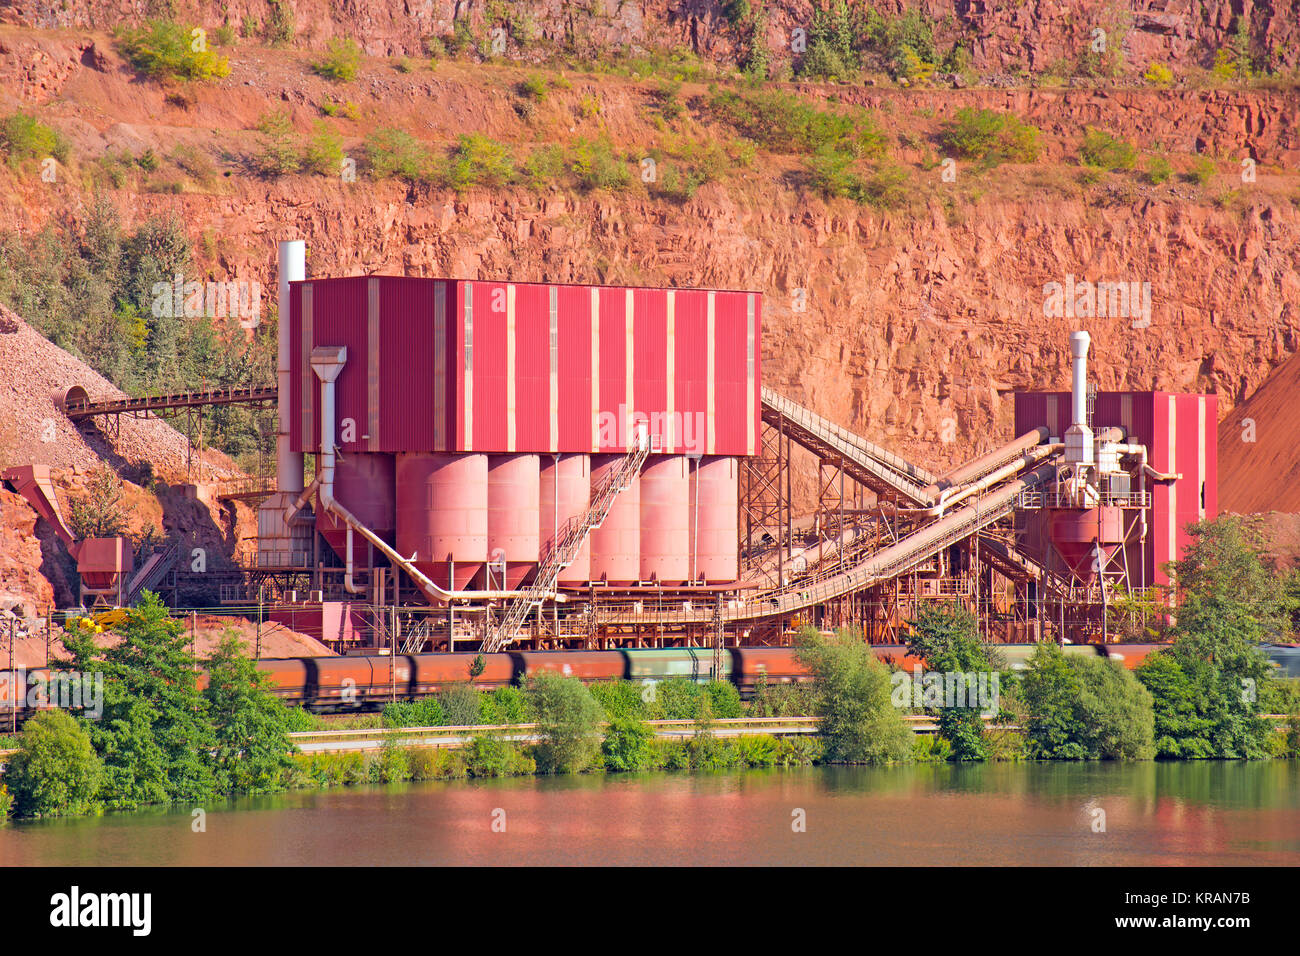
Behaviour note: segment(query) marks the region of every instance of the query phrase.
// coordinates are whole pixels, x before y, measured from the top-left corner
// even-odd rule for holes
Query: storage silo
[[[490,563],[505,561],[505,580],[494,582],[497,587],[516,589],[538,566],[539,546],[539,456],[526,455],[495,455],[488,458],[487,491],[487,552]]]
[[[637,584],[640,573],[640,483],[637,475],[617,497],[600,527],[592,530],[590,537],[591,552],[590,565],[590,578],[595,581],[603,580],[610,584]],[[591,458],[591,486],[593,495],[608,475],[618,468],[624,460],[624,455],[598,455]]]
[[[391,544],[395,541],[396,519],[395,458],[390,454],[346,453],[337,457],[334,472],[334,498],[366,527]],[[317,495],[316,508],[318,530],[341,559],[346,557],[346,523],[321,507]],[[359,567],[368,566],[369,546],[363,538],[354,536],[354,564]]]
[[[640,580],[672,585],[684,584],[690,578],[691,462],[685,455],[651,456],[643,467],[639,478],[640,548]]]
[[[397,550],[404,556],[415,554],[414,566],[440,586],[463,590],[484,568],[488,552],[488,456],[480,454],[402,453],[397,456],[396,471],[397,501]]]
[[[739,577],[737,517],[738,512],[739,464],[735,457],[706,456],[701,459],[692,476],[691,509],[691,549],[695,559],[693,578],[710,584],[735,581]]]
[[[539,498],[540,551],[544,556],[553,547],[556,526],[563,530],[571,519],[580,521],[589,508],[591,481],[589,456],[584,454],[562,454],[558,455],[544,455],[540,457]],[[575,587],[584,585],[590,580],[591,554],[591,541],[590,536],[583,544],[573,562],[560,572],[558,581],[561,586]]]

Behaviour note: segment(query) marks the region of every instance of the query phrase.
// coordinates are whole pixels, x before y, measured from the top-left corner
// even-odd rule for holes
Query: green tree
[[[993,668],[979,637],[976,618],[964,608],[945,605],[927,604],[912,622],[906,641],[912,655],[924,659],[932,672],[956,675],[985,673],[991,676]],[[987,759],[983,721],[980,707],[954,707],[944,706],[937,709],[938,732],[951,745],[951,759],[961,761],[978,761]],[[976,689],[967,686],[968,695]]]
[[[287,736],[288,713],[283,703],[266,689],[266,677],[244,652],[245,648],[232,631],[227,631],[207,662],[208,685],[203,692],[213,726],[216,745],[213,752],[213,762],[220,788],[225,791],[264,793],[279,789],[283,769],[289,765],[293,746]]]
[[[798,657],[812,674],[820,720],[819,733],[825,744],[826,760],[836,763],[879,763],[907,760],[911,757],[913,733],[891,701],[889,670],[872,653],[859,636],[843,630],[828,638],[810,627],[799,635]]]
[[[527,692],[534,711],[541,741],[537,749],[538,766],[546,773],[579,773],[590,765],[599,751],[601,740],[598,727],[603,715],[602,709],[580,680],[542,672],[529,680]]]
[[[1049,642],[1041,644],[1031,658],[1023,682],[1023,694],[1028,709],[1027,732],[1029,754],[1036,758],[1069,760],[1090,759],[1147,759],[1153,756],[1153,697],[1133,675],[1117,662],[1098,658],[1066,657],[1058,646]]]
[[[55,710],[40,713],[25,724],[19,751],[10,761],[4,777],[5,785],[12,795],[16,816],[39,817],[83,814],[92,810],[103,770],[86,731],[67,712]]]
[[[608,726],[601,747],[606,769],[612,772],[634,772],[647,768],[651,758],[651,742],[653,735],[651,728],[643,721],[631,716],[613,717]]]
[[[217,743],[208,714],[207,702],[197,687],[197,670],[181,623],[172,619],[166,606],[151,592],[146,592],[140,603],[129,611],[127,621],[116,630],[122,639],[110,648],[97,648],[90,630],[74,626],[65,632],[64,643],[72,659],[61,666],[88,673],[104,673],[104,701],[101,719],[88,723],[90,738],[105,767],[101,797],[112,808],[127,808],[148,803],[209,798],[218,790],[210,756]]]

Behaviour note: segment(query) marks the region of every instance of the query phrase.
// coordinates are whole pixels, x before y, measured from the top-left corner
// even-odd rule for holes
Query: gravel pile
[[[44,464],[59,468],[92,468],[105,459],[121,473],[123,465],[138,466],[151,461],[155,476],[170,481],[185,479],[187,438],[161,419],[120,416],[120,430],[103,418],[75,425],[55,405],[53,396],[77,384],[85,388],[92,400],[126,396],[101,375],[49,341],[9,309],[0,304],[0,466],[16,464]],[[205,479],[238,475],[229,460],[218,453],[205,453]]]

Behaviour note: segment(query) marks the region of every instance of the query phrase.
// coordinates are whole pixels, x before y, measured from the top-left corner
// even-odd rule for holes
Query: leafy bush
[[[447,184],[459,190],[475,185],[500,186],[509,182],[514,176],[514,164],[509,147],[483,134],[473,133],[459,136],[446,165],[445,179]]]
[[[102,778],[102,765],[85,730],[65,711],[46,711],[29,720],[24,729],[19,752],[10,759],[4,778],[13,800],[15,814],[24,817],[44,817],[87,813],[93,806]]]
[[[13,799],[6,786],[0,782],[0,826],[3,826],[7,819],[13,804]]]
[[[287,110],[276,110],[265,113],[260,117],[257,128],[262,135],[258,151],[252,155],[252,165],[259,174],[272,178],[298,172],[302,167],[302,150]]]
[[[1146,176],[1149,183],[1160,184],[1166,182],[1172,174],[1172,167],[1168,159],[1162,156],[1154,156],[1149,159]]]
[[[307,171],[327,176],[335,176],[340,174],[344,153],[341,139],[324,123],[318,121],[313,135],[307,142],[302,154],[303,168]]]
[[[918,762],[946,762],[952,758],[952,748],[948,740],[939,734],[917,734],[913,741],[912,759]]]
[[[1024,679],[1024,695],[1028,706],[1027,739],[1031,756],[1049,759],[1149,759],[1153,754],[1153,704],[1151,695],[1134,675],[1116,662],[1097,658],[1065,657],[1056,644],[1041,643],[1030,660]]]
[[[536,763],[513,744],[493,735],[481,735],[473,738],[470,744],[463,754],[469,776],[479,777],[494,777],[535,773],[537,767]]]
[[[708,108],[717,118],[766,148],[779,151],[813,153],[828,148],[867,158],[884,155],[888,139],[870,113],[861,109],[845,112],[824,111],[785,91],[736,92],[721,90],[712,94],[708,101]]]
[[[312,67],[315,72],[324,77],[335,81],[349,82],[355,79],[359,71],[362,57],[362,51],[355,41],[349,38],[337,38],[330,41],[323,59],[313,63]]]
[[[1163,64],[1156,62],[1152,62],[1144,74],[1143,78],[1154,85],[1161,88],[1167,87],[1172,84],[1174,77],[1173,71]]]
[[[411,778],[411,768],[407,750],[399,746],[391,739],[384,743],[371,766],[371,773],[375,782],[382,783],[402,782]]]
[[[223,23],[212,31],[212,36],[214,41],[218,46],[227,47],[235,47],[237,40],[237,33],[234,27],[227,23]]]
[[[653,695],[648,704],[647,712],[650,719],[669,720],[695,720],[700,716],[701,704],[706,695],[702,686],[690,678],[676,677],[655,683],[653,691]]]
[[[69,146],[62,134],[31,116],[19,111],[0,121],[0,147],[7,155],[9,162],[13,167],[30,160],[52,157],[64,164],[69,156]]]
[[[750,768],[771,768],[778,763],[780,748],[779,739],[768,734],[742,735],[734,739],[732,745],[737,763]]]
[[[286,731],[291,733],[300,732],[311,732],[322,728],[323,723],[318,716],[301,707],[286,708]]]
[[[1217,171],[1214,161],[1208,157],[1200,156],[1195,161],[1192,168],[1187,175],[1187,179],[1201,186],[1207,186]]]
[[[857,35],[855,20],[847,3],[842,0],[834,0],[825,7],[815,1],[807,36],[807,48],[799,67],[799,74],[810,77],[848,79],[858,72],[861,66],[857,49]]]
[[[228,60],[211,51],[193,37],[191,28],[163,20],[150,20],[138,28],[122,27],[117,32],[117,44],[120,52],[137,71],[156,79],[211,80],[227,76],[230,71]]]
[[[264,28],[264,35],[267,42],[273,45],[280,45],[292,42],[296,29],[295,15],[288,0],[268,0],[269,10],[269,15]]]
[[[860,638],[849,632],[840,632],[829,638],[810,628],[801,632],[798,656],[813,675],[820,721],[819,733],[826,747],[826,760],[837,763],[877,763],[906,760],[910,757],[913,733],[890,700],[890,673]]]
[[[823,760],[824,748],[820,739],[812,736],[794,736],[780,738],[776,756],[777,765],[783,767],[808,766]]]
[[[1131,142],[1115,137],[1103,130],[1088,126],[1079,151],[1080,160],[1085,165],[1099,169],[1111,170],[1130,169],[1135,165],[1137,154],[1136,148]]]
[[[910,624],[910,631],[906,639],[911,654],[925,660],[930,671],[945,674],[974,674],[991,671],[991,663],[979,637],[976,618],[965,609],[927,604]],[[962,761],[983,760],[987,758],[984,736],[984,725],[980,707],[943,706],[937,709],[938,734],[951,746],[952,759]]]
[[[611,143],[604,138],[591,140],[579,137],[571,146],[567,159],[568,170],[578,188],[587,191],[598,189],[617,189],[626,187],[631,179],[626,163],[615,154]]]
[[[293,747],[287,736],[289,721],[288,711],[282,702],[267,690],[267,678],[258,668],[232,630],[227,630],[206,662],[208,683],[203,693],[216,742],[210,753],[218,789],[223,792],[266,793],[278,789],[279,781]]]
[[[721,719],[738,718],[742,716],[742,707],[739,693],[734,684],[728,681],[714,680],[704,684],[704,690],[708,696],[713,717]]]
[[[1014,114],[964,107],[946,125],[941,134],[943,144],[959,156],[983,160],[986,165],[993,166],[1003,162],[1033,162],[1039,154],[1039,129],[1022,123]]]
[[[581,772],[592,763],[600,747],[599,723],[603,715],[601,708],[580,680],[543,673],[529,679],[527,689],[529,699],[536,714],[536,721],[541,741],[537,748],[538,763],[544,772],[555,773]]]
[[[410,778],[415,781],[425,781],[439,779],[453,779],[466,776],[468,772],[464,755],[457,751],[427,747],[416,747],[408,750],[407,755]]]
[[[386,704],[382,713],[384,725],[388,727],[427,727],[445,725],[446,721],[442,707],[436,697],[425,697],[415,701],[396,701]]]
[[[458,682],[439,692],[435,698],[444,713],[444,724],[448,726],[469,726],[481,723],[482,713],[482,694],[477,688],[467,682]]]
[[[601,749],[606,769],[612,772],[633,772],[648,768],[653,758],[651,744],[654,735],[650,727],[642,721],[630,716],[621,716],[611,719],[602,742]]]
[[[638,682],[622,680],[594,682],[587,688],[604,711],[608,720],[612,721],[622,718],[644,718],[647,714],[646,702],[643,698],[643,685]]]
[[[363,146],[369,171],[375,178],[381,179],[395,176],[414,181],[422,179],[428,174],[429,154],[423,143],[404,131],[392,128],[379,128],[368,136]]]
[[[533,722],[534,716],[527,695],[517,687],[506,686],[497,688],[490,693],[482,694],[481,699],[480,722],[487,724],[515,724]]]
[[[549,87],[544,77],[533,75],[523,80],[516,86],[516,90],[520,96],[540,102],[544,101]]]

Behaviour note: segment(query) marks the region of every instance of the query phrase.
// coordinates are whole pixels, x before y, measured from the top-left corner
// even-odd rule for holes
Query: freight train
[[[644,682],[681,678],[702,682],[713,679],[713,651],[708,648],[667,648],[596,651],[514,651],[494,654],[454,653],[263,659],[257,665],[266,676],[268,689],[287,704],[323,711],[375,708],[392,699],[415,699],[436,693],[455,683],[468,681],[486,692],[506,685],[519,685],[532,675],[546,672],[575,677],[585,682],[622,679]],[[735,647],[723,649],[721,679],[734,683],[743,698],[751,697],[761,674],[770,685],[797,683],[811,679],[792,648]],[[45,691],[50,671],[42,668],[16,672],[0,671],[0,714],[8,714],[15,696],[20,701],[19,717],[49,705]],[[1065,653],[1115,658],[1131,670],[1163,644],[1065,645]],[[902,645],[871,645],[877,657],[892,667],[908,671],[925,665]],[[1007,667],[1021,670],[1037,645],[996,645]],[[10,690],[22,686],[23,694],[14,696]],[[206,685],[206,674],[199,674],[200,687]],[[482,668],[472,674],[481,656]]]

